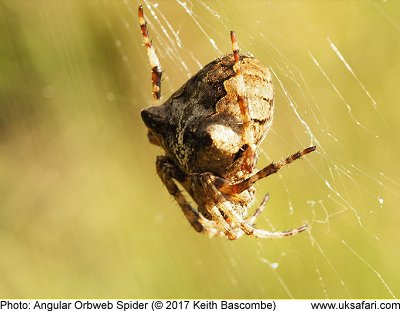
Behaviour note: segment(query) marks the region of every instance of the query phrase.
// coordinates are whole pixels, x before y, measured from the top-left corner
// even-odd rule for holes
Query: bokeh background
[[[234,242],[221,239],[209,239],[193,231],[155,173],[155,157],[162,151],[148,143],[145,127],[140,118],[140,110],[151,105],[150,71],[137,22],[137,1],[1,0],[0,8],[0,296],[4,298],[83,298],[391,298],[400,296],[400,250],[399,246],[400,168],[398,163],[400,102],[400,1],[173,1],[145,2],[152,37],[164,68],[163,95],[164,100],[203,65],[222,54],[230,52],[229,29],[236,29],[241,49],[252,52],[276,73],[276,114],[273,129],[262,147],[261,166],[316,142],[320,150],[258,185],[258,195],[269,192],[272,197],[258,225],[271,230],[284,230],[308,222],[312,229],[298,236],[282,240],[264,241],[246,237]],[[353,71],[353,76],[328,42],[334,43]]]

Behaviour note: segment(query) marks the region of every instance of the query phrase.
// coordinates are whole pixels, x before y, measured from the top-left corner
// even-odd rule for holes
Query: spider
[[[254,227],[255,221],[263,210],[268,199],[268,194],[252,216],[247,214],[255,199],[255,189],[253,185],[259,180],[277,172],[283,167],[307,154],[316,150],[316,145],[295,153],[280,161],[272,163],[260,170],[255,169],[258,155],[258,148],[271,127],[274,108],[274,93],[271,73],[260,61],[248,54],[240,54],[235,32],[230,32],[233,53],[218,58],[205,66],[191,78],[162,105],[153,106],[141,111],[141,116],[148,129],[148,138],[151,143],[163,148],[165,154],[156,158],[156,170],[167,190],[175,199],[192,227],[198,232],[203,232],[211,236],[223,236],[234,241],[245,234],[260,238],[279,238],[295,235],[307,229],[307,224],[288,231],[272,232]],[[155,100],[160,100],[162,68],[149,36],[142,5],[138,7],[138,12],[141,31],[151,67],[152,95]],[[178,186],[178,182],[190,196],[198,208],[193,208]]]

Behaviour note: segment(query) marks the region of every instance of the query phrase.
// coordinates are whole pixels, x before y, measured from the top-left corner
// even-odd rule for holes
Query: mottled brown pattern
[[[148,128],[148,136],[151,143],[161,146],[165,152],[164,156],[157,157],[157,172],[169,192],[176,200],[187,219],[195,230],[212,236],[219,235],[234,240],[245,234],[261,238],[277,238],[294,235],[305,230],[305,225],[293,230],[281,232],[272,232],[254,228],[253,224],[265,205],[268,196],[252,216],[248,216],[248,211],[255,201],[254,183],[276,172],[284,166],[315,150],[315,146],[304,149],[281,161],[271,164],[259,171],[255,169],[258,155],[258,148],[272,125],[274,106],[274,91],[270,71],[258,59],[246,54],[240,54],[235,33],[231,32],[233,53],[221,57],[204,66],[198,73],[191,78],[163,104],[144,109],[140,115]],[[193,208],[176,185],[181,184],[197,206]],[[143,13],[139,7],[139,15],[143,36],[148,34],[143,31],[144,20]]]

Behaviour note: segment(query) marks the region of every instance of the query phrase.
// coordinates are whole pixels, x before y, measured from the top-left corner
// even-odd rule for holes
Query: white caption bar
[[[8,300],[4,299],[0,301],[0,310],[25,310],[48,311],[76,311],[74,310],[85,311],[122,310],[122,311],[139,310],[155,311],[158,310],[274,310],[307,310],[400,310],[400,300],[293,300],[193,300],[107,300],[98,300],[94,299],[76,300],[48,300],[44,299],[40,300],[29,299],[25,300]]]

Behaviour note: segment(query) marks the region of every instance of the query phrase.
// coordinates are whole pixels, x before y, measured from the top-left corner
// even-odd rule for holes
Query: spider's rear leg
[[[248,103],[246,97],[246,90],[244,78],[241,69],[241,63],[239,53],[239,46],[236,39],[236,35],[234,31],[230,31],[231,38],[233,54],[235,62],[233,67],[237,83],[236,87],[237,93],[237,101],[239,105],[241,117],[243,123],[242,144],[247,147],[243,156],[244,160],[243,165],[243,170],[248,172],[252,172],[255,165],[256,151],[257,146],[254,142],[254,138],[250,126],[250,121],[251,121],[249,108]]]
[[[230,239],[237,239],[243,235],[243,233],[254,236],[254,237],[267,239],[280,238],[295,235],[306,230],[307,226],[305,225],[298,228],[287,231],[279,232],[273,232],[255,228],[251,224],[246,222],[232,207],[233,202],[228,201],[224,196],[217,188],[214,184],[215,176],[210,173],[203,173],[201,174],[193,174],[194,177],[193,182],[203,190],[203,194],[208,197],[213,198],[215,205],[209,205],[209,212],[220,226],[222,225],[224,229],[223,233]],[[231,223],[229,227],[226,227],[226,222],[223,214],[227,219]]]
[[[218,177],[216,177],[214,183],[219,190],[224,193],[229,194],[236,194],[240,193],[249,188],[255,183],[259,180],[277,172],[283,167],[302,157],[307,154],[312,152],[316,150],[316,146],[312,146],[300,151],[295,153],[289,156],[285,159],[277,162],[273,162],[253,175],[247,178],[242,181],[235,184],[231,184],[228,180]]]
[[[257,208],[252,216],[245,219],[245,221],[251,225],[254,225],[258,217],[263,211],[265,208],[266,204],[269,199],[269,194],[266,194],[263,199],[261,203],[258,208]]]
[[[232,202],[225,198],[223,194],[218,190],[214,183],[216,176],[210,173],[191,174],[192,181],[196,188],[199,194],[207,198],[206,208],[213,218],[222,229],[225,235],[231,240],[237,239],[237,227],[249,235],[253,234],[254,228],[244,220],[240,214],[236,212],[232,206],[236,202]],[[226,216],[227,220],[224,220]]]
[[[269,239],[282,238],[296,235],[306,230],[309,227],[306,225],[304,225],[298,228],[280,232],[278,231],[274,231],[274,232],[261,229],[254,229],[253,233],[253,237],[254,236],[258,238]]]
[[[221,200],[225,201],[220,192],[213,184],[214,175],[210,173],[194,173],[190,175],[190,176],[194,199],[206,210],[215,222],[217,226],[221,231],[228,239],[233,240],[237,239],[236,235],[233,229],[224,217],[225,216],[221,213],[220,206]]]
[[[151,66],[152,73],[151,77],[152,81],[152,93],[155,100],[159,99],[161,95],[161,84],[162,70],[160,62],[157,56],[151,40],[148,34],[147,24],[144,17],[143,8],[141,4],[138,9],[138,13],[140,26],[143,38],[143,42],[147,49],[148,58]]]
[[[174,180],[175,179],[181,182],[185,181],[186,176],[182,173],[168,157],[162,156],[158,156],[156,162],[156,166],[157,172],[162,181],[166,187],[168,191],[175,199],[189,222],[194,229],[198,232],[202,232],[205,228],[202,223],[205,223],[200,215],[189,203],[185,198],[177,186]]]

